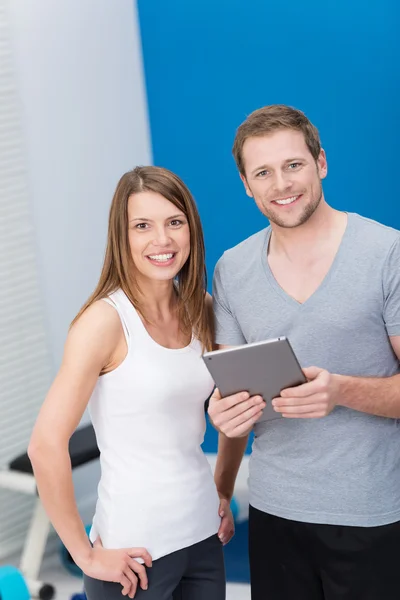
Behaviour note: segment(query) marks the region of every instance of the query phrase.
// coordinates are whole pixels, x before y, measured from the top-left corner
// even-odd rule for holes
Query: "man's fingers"
[[[220,393],[218,388],[215,388],[214,392],[212,394],[211,398],[217,400],[217,401],[222,399],[222,397]]]
[[[275,398],[272,402],[274,408],[279,412],[280,412],[287,408],[291,407],[298,408],[306,406],[315,406],[325,404],[327,403],[327,395],[324,393],[318,393],[310,396],[302,397],[293,397]]]
[[[149,553],[145,548],[132,548],[127,550],[127,552],[131,558],[142,558],[147,566],[150,567],[152,566],[152,558]]]
[[[135,559],[131,558],[129,558],[128,562],[129,566],[134,573],[136,573],[136,574],[140,581],[140,587],[143,589],[147,589],[148,585],[148,580],[146,570],[144,566],[136,561]]]
[[[209,412],[213,412],[213,409],[217,409],[219,413],[227,410],[232,407],[237,405],[244,401],[248,400],[250,397],[249,392],[245,391],[222,398],[218,390],[218,396],[216,399],[213,394],[210,400],[210,407]]]
[[[256,405],[242,412],[234,418],[229,420],[229,428],[232,429],[242,425],[244,423],[250,422],[255,416],[261,414],[260,406]]]
[[[250,397],[247,392],[242,392],[217,400],[211,399],[208,412],[214,426],[220,431],[229,437],[239,437],[247,434],[255,422],[260,417],[262,410],[266,404],[261,396],[258,395]]]
[[[237,394],[223,398],[218,402],[218,407],[220,411],[227,411],[233,407],[240,406],[242,403],[250,400],[250,396],[248,392],[242,392]]]
[[[213,422],[218,427],[225,423],[228,424],[236,418],[243,416],[242,420],[250,418],[256,413],[260,412],[260,410],[266,406],[261,396],[254,396],[231,407],[223,412],[213,416]],[[225,398],[221,403],[225,401]]]
[[[311,366],[302,369],[305,376],[308,380],[312,380],[316,378],[324,369],[323,369],[319,367]]]
[[[320,391],[321,384],[319,380],[316,379],[292,388],[287,388],[281,391],[281,395],[280,396],[284,398],[289,397],[298,397],[298,398],[310,396]]]
[[[304,368],[303,372],[308,382],[292,388],[287,388],[281,391],[281,397],[286,397],[284,396],[303,397],[320,391],[322,385],[327,382],[328,372],[321,368],[311,366],[313,367]]]
[[[258,420],[262,413],[262,411],[259,411],[250,418],[243,421],[241,416],[229,423],[229,427],[222,432],[228,437],[240,437],[248,434],[257,420]]]

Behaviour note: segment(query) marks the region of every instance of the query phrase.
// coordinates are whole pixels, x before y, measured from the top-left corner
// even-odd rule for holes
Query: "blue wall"
[[[400,36],[398,32],[398,0],[327,0],[287,1],[247,0],[138,0],[154,159],[155,164],[170,168],[181,176],[195,195],[204,224],[210,281],[215,263],[223,251],[267,224],[244,192],[230,152],[236,128],[250,111],[267,104],[284,103],[302,109],[319,129],[329,164],[329,175],[323,186],[328,202],[336,208],[357,212],[400,229],[397,141],[400,136]],[[210,444],[216,443],[211,433]]]

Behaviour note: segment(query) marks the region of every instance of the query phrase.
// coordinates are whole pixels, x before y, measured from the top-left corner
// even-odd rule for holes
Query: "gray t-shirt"
[[[388,377],[400,372],[399,362],[390,344],[389,336],[400,336],[400,232],[350,212],[346,230],[332,266],[318,289],[303,305],[285,293],[274,278],[267,261],[267,250],[271,232],[270,226],[223,254],[216,267],[213,293],[216,322],[216,342],[225,345],[235,345],[284,336],[288,337],[302,367],[318,366],[332,373],[365,377]],[[400,520],[400,420],[379,417],[337,406],[328,417],[317,419],[282,419],[256,424],[250,467],[250,502],[255,508],[281,517],[305,522],[360,526],[378,526]]]

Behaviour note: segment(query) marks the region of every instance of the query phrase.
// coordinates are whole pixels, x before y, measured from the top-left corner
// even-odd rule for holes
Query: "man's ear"
[[[324,179],[327,175],[328,171],[328,167],[327,162],[325,150],[321,148],[320,154],[317,160],[318,171],[319,173],[320,179]]]
[[[240,173],[240,177],[245,188],[246,193],[249,197],[253,197],[253,195],[248,185],[245,175],[241,174]]]

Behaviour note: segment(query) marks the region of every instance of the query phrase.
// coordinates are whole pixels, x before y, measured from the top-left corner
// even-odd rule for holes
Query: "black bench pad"
[[[91,424],[82,427],[76,430],[71,437],[69,444],[69,449],[71,460],[72,468],[80,466],[98,458],[100,454],[98,449],[94,430]],[[24,453],[13,460],[9,465],[10,470],[26,473],[33,474],[32,466],[27,453]]]

